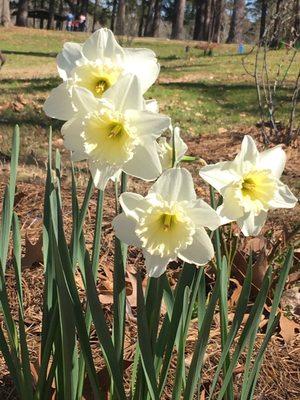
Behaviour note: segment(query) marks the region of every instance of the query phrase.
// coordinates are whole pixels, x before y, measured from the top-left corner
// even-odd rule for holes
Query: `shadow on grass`
[[[2,50],[2,52],[3,54],[18,55],[32,56],[43,57],[51,57],[53,58],[57,56],[57,53],[55,52],[49,52],[51,53],[43,52],[31,52],[33,51],[28,52],[24,51],[6,50]]]
[[[204,104],[215,103],[220,112],[229,113],[229,112],[244,113],[249,115],[258,116],[259,110],[257,99],[257,95],[255,86],[251,84],[231,83],[226,85],[222,84],[206,83],[197,81],[199,82],[178,82],[162,83],[158,86],[172,91],[178,90],[183,92],[182,98],[184,97],[184,93],[195,96],[199,95]],[[285,89],[277,92],[276,100],[277,104],[277,112],[283,115],[290,113],[290,100],[292,93],[292,88],[285,88]]]
[[[28,79],[30,78],[22,79],[23,78],[17,79],[2,79],[1,82],[2,86],[1,93],[3,95],[14,94],[18,94],[21,92],[29,94],[36,92],[48,92],[52,89],[57,86],[63,81],[58,77],[47,77],[43,78]],[[7,87],[4,86],[7,85]]]

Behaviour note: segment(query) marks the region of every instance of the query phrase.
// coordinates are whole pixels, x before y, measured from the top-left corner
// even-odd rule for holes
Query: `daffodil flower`
[[[129,73],[135,74],[141,82],[142,93],[145,93],[148,89],[155,81],[159,73],[159,66],[154,52],[148,49],[138,48],[134,49],[128,48],[122,48],[117,42],[112,32],[105,28],[101,28],[92,34],[85,43],[81,44],[69,42],[65,43],[62,51],[57,57],[57,65],[59,74],[64,82],[52,91],[44,105],[44,109],[47,115],[53,118],[64,120],[70,119],[76,106],[73,101],[72,90],[74,86],[87,89],[94,97],[99,98],[123,76]]]
[[[119,197],[123,212],[114,219],[113,226],[117,237],[127,244],[142,248],[148,274],[152,277],[157,277],[164,273],[168,263],[178,257],[184,261],[198,265],[203,265],[213,258],[214,250],[210,239],[204,227],[214,230],[221,224],[218,214],[207,204],[202,199],[197,199],[191,174],[185,169],[173,168],[165,171],[154,184],[145,198],[138,194],[125,192]]]
[[[223,203],[217,210],[224,223],[236,220],[245,236],[258,235],[266,220],[268,210],[279,208],[292,208],[296,205],[297,200],[288,187],[279,180],[285,167],[286,156],[280,145],[259,153],[253,140],[250,136],[245,136],[242,143],[241,150],[233,161],[221,162],[203,167],[200,171],[200,176],[218,191],[223,197]]]
[[[158,140],[158,151],[162,166],[163,170],[170,168],[172,168],[173,164],[173,134],[169,141],[169,143],[165,137],[160,137]],[[180,130],[179,126],[174,128],[175,158],[175,166],[180,161],[186,152],[188,148],[187,146],[180,136]],[[171,126],[170,130],[172,131],[173,129]]]
[[[87,159],[96,187],[103,189],[109,179],[122,170],[128,174],[146,180],[154,180],[160,175],[162,170],[156,147],[156,140],[170,124],[170,118],[160,114],[145,111],[145,106],[139,81],[136,76],[129,74],[119,80],[117,84],[105,92],[101,100],[97,99],[85,88],[74,88],[73,100],[78,111],[74,113],[72,118],[63,125],[62,130],[66,148],[72,151],[73,160],[80,160]]]

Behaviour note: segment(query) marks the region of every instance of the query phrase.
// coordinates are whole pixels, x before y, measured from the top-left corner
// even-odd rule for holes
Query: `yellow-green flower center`
[[[108,80],[104,79],[101,79],[96,83],[94,91],[97,95],[103,96],[102,95],[110,86]]]
[[[119,67],[111,65],[100,64],[92,63],[82,65],[78,66],[74,69],[73,74],[75,81],[77,85],[85,88],[92,92],[95,97],[100,98],[102,97],[103,93],[116,83],[122,71]]]
[[[121,165],[133,157],[133,150],[137,143],[137,139],[134,133],[135,131],[124,117],[117,115],[114,113],[108,111],[100,115],[93,114],[88,117],[85,122],[84,139],[85,145],[85,149],[90,158],[101,163],[119,166]]]
[[[241,188],[242,200],[244,207],[248,210],[252,209],[253,210],[258,211],[262,209],[268,208],[268,204],[273,197],[276,189],[276,182],[273,177],[268,170],[252,170],[243,177],[241,184]]]
[[[172,257],[192,243],[193,237],[195,230],[194,224],[186,214],[183,208],[177,203],[171,205],[163,202],[161,205],[153,206],[149,206],[149,208],[141,218],[137,226],[136,233],[140,239],[143,247],[152,255],[158,255],[162,257]]]

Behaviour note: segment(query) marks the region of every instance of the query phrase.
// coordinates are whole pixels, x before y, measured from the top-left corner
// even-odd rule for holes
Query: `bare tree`
[[[218,44],[220,41],[220,36],[221,26],[224,8],[223,0],[216,0],[214,7],[214,21],[212,38],[213,42],[217,42]]]
[[[114,33],[115,23],[115,19],[117,11],[118,1],[119,0],[114,0],[113,5],[112,13],[111,18],[111,24],[110,28]]]
[[[151,36],[152,34],[152,30],[153,16],[155,0],[149,0],[148,5],[147,15],[145,25],[144,32],[144,36]]]
[[[21,26],[23,27],[27,26],[28,20],[28,0],[19,0],[17,13],[16,24],[17,26]]]
[[[146,0],[142,0],[141,8],[141,12],[138,31],[138,36],[140,37],[144,36],[143,35],[144,22],[145,16]]]
[[[162,0],[156,0],[155,3],[154,11],[154,15],[152,29],[152,36],[154,37],[158,37],[159,35],[159,29],[161,14],[160,16],[162,4]]]
[[[11,20],[10,17],[10,7],[9,0],[0,0],[0,25],[5,26],[5,27],[10,25]]]
[[[47,29],[54,29],[55,11],[55,0],[49,0],[48,17],[47,25]]]
[[[125,0],[119,0],[117,16],[116,25],[115,31],[117,35],[124,35],[125,33],[125,18],[126,8],[126,4]]]
[[[279,44],[280,28],[280,10],[283,0],[277,0],[276,3],[276,9],[274,19],[273,33],[271,43],[271,47],[274,48],[278,48]]]
[[[243,22],[245,9],[245,0],[234,0],[232,13],[228,37],[226,42],[229,43],[238,43],[242,41],[243,26]]]
[[[268,3],[267,0],[261,0],[261,11],[260,26],[260,30],[259,39],[262,40],[264,36],[266,28],[266,20],[268,7]]]
[[[92,31],[94,32],[97,20],[97,13],[99,4],[99,0],[95,0],[94,10],[93,19]]]
[[[175,5],[174,15],[173,19],[172,28],[171,38],[176,39],[182,39],[183,37],[183,32],[184,20],[185,12],[186,0],[176,0]]]
[[[195,40],[204,40],[204,33],[203,35],[204,27],[204,17],[206,1],[208,0],[197,0],[196,9],[195,23],[194,27],[193,38]]]

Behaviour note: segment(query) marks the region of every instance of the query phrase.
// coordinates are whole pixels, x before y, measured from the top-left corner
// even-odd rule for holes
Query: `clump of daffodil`
[[[170,126],[171,136],[170,141],[167,141],[166,137],[160,137],[158,140],[158,151],[162,166],[163,170],[165,169],[172,168],[174,160],[176,166],[179,161],[180,161],[186,152],[188,148],[187,146],[180,136],[180,128],[175,126],[174,131]],[[175,156],[173,161],[173,152],[175,149]],[[172,144],[174,140],[174,145]]]
[[[200,176],[218,191],[219,191],[223,198],[223,203],[217,210],[224,223],[236,220],[245,236],[258,235],[266,220],[268,210],[279,208],[292,208],[296,205],[297,200],[288,187],[279,180],[285,167],[286,156],[280,145],[259,153],[253,140],[250,136],[245,136],[242,143],[241,150],[233,161],[221,162],[203,167],[200,171]]]
[[[57,57],[57,65],[59,74],[64,82],[52,91],[44,106],[45,113],[51,117],[64,120],[68,120],[76,107],[72,95],[74,87],[86,88],[95,98],[101,98],[107,90],[111,87],[124,75],[130,73],[135,74],[141,82],[142,93],[145,93],[148,89],[156,80],[159,72],[159,66],[154,52],[148,49],[139,48],[135,49],[123,48],[118,44],[112,32],[105,28],[101,28],[92,34],[85,43],[81,44],[69,42],[64,44],[63,50]]]
[[[154,180],[161,174],[162,170],[155,141],[170,124],[170,118],[163,115],[145,110],[145,103],[142,95],[142,91],[139,81],[135,75],[129,74],[120,79],[113,87],[106,91],[101,100],[97,99],[85,88],[74,88],[73,100],[77,110],[70,119],[63,125],[62,130],[66,147],[73,152],[73,160],[87,160],[96,186],[103,190],[108,180],[123,170],[127,174],[147,180]]]
[[[213,258],[214,250],[210,239],[204,227],[214,230],[220,225],[220,219],[217,213],[206,203],[202,199],[197,199],[191,174],[185,169],[173,168],[165,171],[154,184],[145,198],[138,194],[125,192],[119,197],[123,212],[114,219],[113,224],[117,237],[125,243],[142,248],[148,274],[152,277],[157,277],[164,273],[168,263],[178,257],[184,261],[198,265],[203,265]]]

